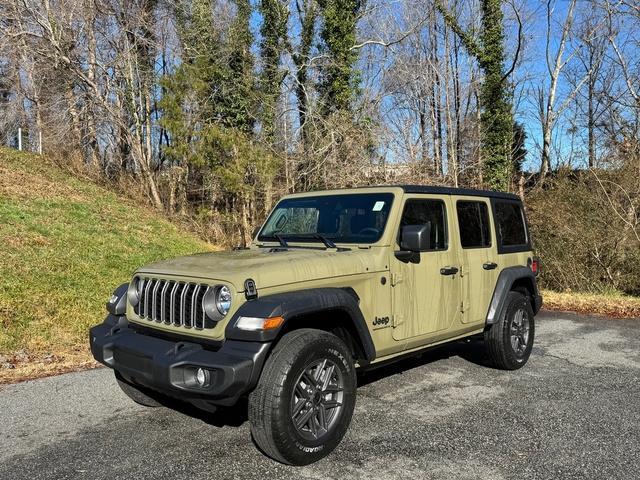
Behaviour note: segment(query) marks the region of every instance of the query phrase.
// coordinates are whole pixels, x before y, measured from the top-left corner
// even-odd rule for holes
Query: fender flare
[[[367,360],[372,361],[376,355],[374,343],[359,305],[359,298],[352,288],[314,288],[264,296],[257,299],[248,301],[239,308],[229,322],[225,330],[225,339],[266,342],[275,340],[284,326],[302,315],[337,310],[345,312],[350,318],[361,343]],[[267,331],[248,331],[237,329],[236,325],[240,316],[266,318],[278,316],[283,317],[285,321],[279,328]]]
[[[108,312],[112,315],[119,316],[125,315],[126,311],[127,298],[127,294],[129,286],[128,282],[120,285],[115,289],[110,299],[106,304],[106,308]]]
[[[505,306],[506,298],[509,291],[511,291],[514,284],[517,280],[525,279],[531,284],[532,292],[532,305],[535,315],[540,310],[542,299],[539,294],[535,275],[530,268],[523,266],[514,266],[505,268],[501,271],[497,280],[493,295],[486,318],[486,325],[492,325],[499,318]]]

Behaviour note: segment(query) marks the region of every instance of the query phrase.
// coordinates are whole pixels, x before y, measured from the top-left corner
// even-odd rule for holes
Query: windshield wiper
[[[288,244],[287,242],[282,235],[276,233],[272,236],[276,239],[277,239],[281,246],[285,248],[288,248]]]
[[[337,248],[334,242],[329,239],[323,235],[318,233],[315,233],[307,235],[287,235],[287,239],[295,241],[297,237],[301,239],[306,238],[312,238],[320,240],[324,244],[326,248]],[[278,240],[282,248],[289,248],[289,245],[284,235],[275,233],[270,236]]]
[[[319,233],[315,233],[313,236],[317,239],[318,239],[328,248],[337,248],[335,244],[329,239],[323,235]]]

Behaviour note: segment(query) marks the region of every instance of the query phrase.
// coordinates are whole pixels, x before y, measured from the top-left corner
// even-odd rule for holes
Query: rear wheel
[[[498,368],[509,370],[516,370],[525,365],[530,355],[533,346],[535,329],[533,311],[529,299],[520,292],[511,291],[508,294],[502,316],[485,333],[485,342],[493,364]]]
[[[134,386],[126,381],[119,372],[115,371],[115,376],[119,386],[124,393],[136,403],[148,407],[161,407],[162,404],[150,396],[146,394],[143,390],[138,387]]]
[[[283,463],[295,465],[304,465],[314,462],[327,455],[339,444],[349,426],[355,404],[356,392],[356,375],[350,351],[338,337],[327,332],[310,329],[300,329],[284,335],[274,349],[266,363],[257,387],[251,394],[249,400],[249,418],[254,441],[263,452],[272,458]]]

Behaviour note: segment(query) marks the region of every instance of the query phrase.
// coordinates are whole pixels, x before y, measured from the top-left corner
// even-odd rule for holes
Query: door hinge
[[[397,273],[392,273],[390,276],[391,286],[395,286],[403,281],[402,275],[401,275]]]
[[[467,310],[467,305],[464,301],[460,303],[460,312],[463,313]]]

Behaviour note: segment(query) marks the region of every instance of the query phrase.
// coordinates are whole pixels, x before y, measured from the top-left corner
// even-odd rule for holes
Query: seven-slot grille
[[[212,327],[213,323],[207,319],[203,305],[203,300],[206,294],[212,287],[203,284],[179,282],[171,280],[140,277],[138,286],[139,302],[134,308],[134,312],[143,319],[190,328],[200,329]]]

